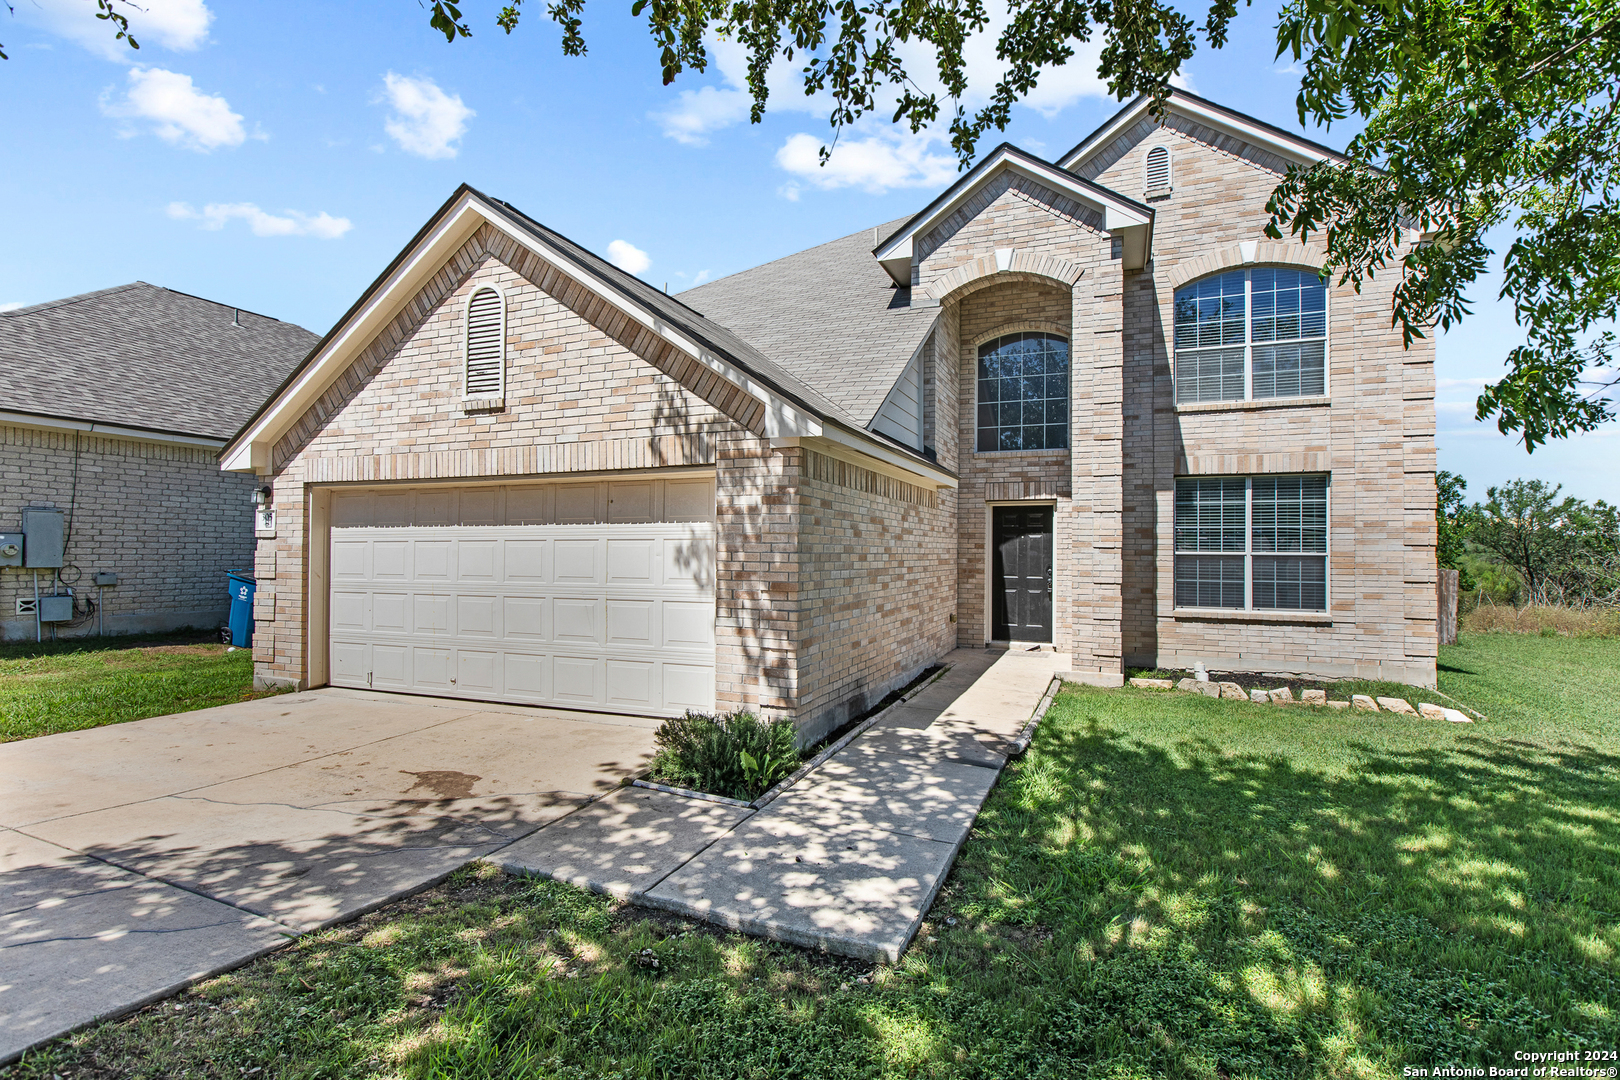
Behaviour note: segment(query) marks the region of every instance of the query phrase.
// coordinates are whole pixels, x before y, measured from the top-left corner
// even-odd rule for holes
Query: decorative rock
[[[1327,698],[1325,690],[1307,689],[1302,692],[1302,702],[1308,705],[1313,705],[1322,706],[1327,704]]]
[[[1219,697],[1219,690],[1217,684],[1206,682],[1200,682],[1192,678],[1184,678],[1176,684],[1176,689],[1196,693],[1200,693],[1210,697]]]
[[[1448,708],[1442,708],[1443,718],[1449,722],[1458,723],[1474,723],[1473,719],[1459,710]]]
[[[1248,694],[1240,685],[1233,682],[1222,682],[1218,684],[1221,698],[1229,700],[1243,701],[1248,700]]]
[[[1192,692],[1196,693],[1200,691],[1200,684],[1193,678],[1188,677],[1180,680],[1174,685],[1177,690]]]
[[[1275,704],[1289,704],[1295,702],[1291,689],[1285,686],[1281,688],[1272,690],[1267,693],[1270,701]]]
[[[1161,679],[1134,677],[1129,680],[1132,686],[1144,689],[1167,690],[1174,688],[1174,681],[1167,679]]]
[[[1374,712],[1380,711],[1378,705],[1369,695],[1352,695],[1351,702],[1351,707],[1357,711]]]
[[[1257,688],[1249,691],[1249,698],[1253,703],[1268,704],[1270,700],[1267,691]]]
[[[1418,706],[1418,712],[1424,717],[1430,719],[1445,720],[1445,710],[1441,707],[1432,703],[1422,702]]]
[[[1328,699],[1325,704],[1328,708],[1336,710],[1343,710],[1350,708],[1350,702],[1341,700],[1336,700]]]
[[[1404,715],[1418,715],[1405,699],[1390,697],[1378,697],[1375,701],[1385,710]]]

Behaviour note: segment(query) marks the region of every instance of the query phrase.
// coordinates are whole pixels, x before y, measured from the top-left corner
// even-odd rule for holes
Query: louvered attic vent
[[[1169,147],[1157,146],[1149,150],[1146,160],[1146,188],[1149,192],[1171,188],[1171,161]]]
[[[477,290],[468,301],[467,317],[464,398],[497,404],[504,394],[505,305],[503,297],[496,289],[485,287]]]

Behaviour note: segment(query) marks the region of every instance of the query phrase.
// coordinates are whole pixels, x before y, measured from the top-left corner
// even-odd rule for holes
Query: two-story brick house
[[[912,218],[866,230],[671,298],[474,189],[460,188],[223,453],[224,468],[259,473],[273,488],[277,536],[260,542],[257,668],[261,682],[344,685],[651,714],[744,706],[791,715],[810,738],[857,712],[954,647],[1008,643],[1069,653],[1075,678],[1117,686],[1127,666],[1204,664],[1213,669],[1372,676],[1432,685],[1435,675],[1433,350],[1425,340],[1406,350],[1390,322],[1389,281],[1354,290],[1321,283],[1319,247],[1265,240],[1266,199],[1288,166],[1331,158],[1332,150],[1180,92],[1161,123],[1138,100],[1054,164],[1002,145]]]

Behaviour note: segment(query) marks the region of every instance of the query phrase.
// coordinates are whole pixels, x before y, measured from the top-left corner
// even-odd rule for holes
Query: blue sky
[[[935,132],[916,137],[873,121],[846,133],[829,169],[817,168],[815,152],[828,132],[823,103],[805,99],[782,70],[764,123],[749,125],[737,50],[721,45],[709,70],[661,86],[657,50],[625,0],[597,0],[586,9],[587,58],[565,58],[539,4],[510,38],[493,25],[496,2],[464,3],[475,37],[448,46],[416,3],[229,3],[222,0],[147,0],[129,13],[140,51],[112,41],[90,0],[15,0],[15,15],[0,14],[0,39],[11,59],[0,64],[8,107],[0,119],[7,166],[0,174],[0,306],[32,303],[139,279],[296,322],[324,333],[461,181],[467,181],[673,292],[916,211],[955,175],[947,140]],[[1475,316],[1439,342],[1440,465],[1467,477],[1472,495],[1516,475],[1545,477],[1584,497],[1620,501],[1617,427],[1542,448],[1533,456],[1472,418],[1472,397],[1521,335],[1495,295],[1498,279],[1477,289]],[[1274,61],[1269,16],[1259,7],[1242,9],[1229,47],[1196,56],[1186,75],[1197,93],[1297,131],[1293,102],[1299,74]],[[1033,102],[1017,109],[1005,139],[1050,159],[1070,147],[1119,107],[1096,77],[1094,48],[1045,78]],[[993,47],[983,40],[968,51],[979,94],[994,82]],[[1342,145],[1349,133],[1306,131],[1329,145]]]

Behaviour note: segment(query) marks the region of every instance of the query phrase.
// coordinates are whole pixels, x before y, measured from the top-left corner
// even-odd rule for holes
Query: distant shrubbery
[[[1620,610],[1620,509],[1601,500],[1591,503],[1570,496],[1560,497],[1561,487],[1536,480],[1516,480],[1487,490],[1487,501],[1470,505],[1465,502],[1466,481],[1444,470],[1437,475],[1437,557],[1440,566],[1459,570],[1464,610],[1475,607],[1484,614],[1470,613],[1464,624],[1469,629],[1548,628],[1567,633],[1577,631],[1549,622],[1555,609],[1602,612]],[[1542,612],[1533,616],[1511,616],[1485,610],[1506,605],[1511,609],[1523,606]],[[1612,620],[1582,619],[1560,616],[1569,626],[1608,626]]]
[[[802,762],[793,725],[788,720],[765,722],[749,712],[742,711],[714,716],[689,711],[683,717],[665,721],[655,736],[656,748],[651,777],[657,782],[741,800],[753,800],[789,774]]]

